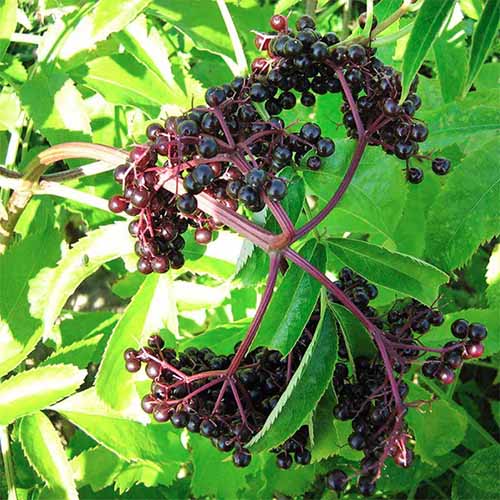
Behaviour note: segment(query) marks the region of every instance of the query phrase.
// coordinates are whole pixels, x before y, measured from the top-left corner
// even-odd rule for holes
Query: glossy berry
[[[363,435],[359,433],[354,433],[349,436],[348,440],[349,446],[355,450],[361,450],[364,448],[365,444],[365,440]]]
[[[194,168],[191,174],[193,178],[194,182],[202,186],[207,186],[214,180],[215,176],[212,168],[207,164],[200,164]]]
[[[326,482],[329,489],[338,493],[344,490],[347,484],[348,480],[347,474],[341,470],[336,469],[332,471],[327,475]]]
[[[171,411],[168,407],[161,405],[159,405],[154,409],[153,416],[156,421],[161,423],[166,422],[170,419],[171,415]]]
[[[465,345],[464,352],[464,359],[473,359],[480,358],[484,353],[484,345],[480,343],[467,342]]]
[[[487,336],[487,330],[485,326],[479,323],[471,323],[468,328],[467,334],[470,340],[477,343],[483,341]]]
[[[173,426],[177,428],[185,428],[188,422],[188,417],[187,413],[183,411],[178,411],[180,412],[174,412],[172,415],[170,420]]]
[[[300,100],[302,105],[306,107],[310,107],[314,105],[316,102],[316,98],[313,93],[308,92],[304,92],[301,96]]]
[[[435,174],[440,175],[440,176],[445,175],[450,171],[451,167],[451,163],[448,159],[444,158],[435,158],[432,162],[432,169]]]
[[[151,265],[153,272],[158,273],[164,273],[168,271],[169,269],[169,262],[167,257],[165,256],[158,256],[151,259]]]
[[[333,141],[331,139],[327,138],[320,138],[317,143],[316,145],[316,149],[318,156],[323,157],[327,157],[332,155],[335,151],[335,145]]]
[[[465,339],[468,334],[469,322],[463,319],[456,319],[451,326],[451,331],[454,337],[458,338],[459,339]]]
[[[266,193],[270,200],[275,201],[280,201],[284,199],[287,193],[287,186],[284,180],[279,178],[273,178],[267,185],[266,189]]]
[[[410,183],[414,184],[418,184],[422,182],[423,178],[423,172],[421,169],[414,167],[410,167],[407,171],[407,179]]]
[[[308,142],[313,143],[317,142],[321,135],[321,128],[316,124],[308,122],[301,127],[300,132],[301,137]]]
[[[226,93],[222,87],[211,87],[206,91],[205,98],[206,101],[209,106],[214,107],[219,106],[226,98]]]
[[[251,456],[250,452],[246,449],[245,448],[241,448],[241,450],[237,451],[233,454],[233,463],[238,467],[242,467],[240,468],[246,467],[250,464],[251,460]]]
[[[312,170],[315,171],[319,170],[321,167],[321,159],[317,156],[312,156],[308,158],[307,163],[307,167]]]
[[[295,454],[295,460],[297,464],[302,465],[307,465],[310,463],[311,459],[311,455],[310,451],[305,448],[304,449],[296,451]]]
[[[244,185],[239,191],[238,195],[238,199],[248,207],[254,206],[258,203],[259,199],[259,194],[256,189],[248,185]]]
[[[289,454],[285,452],[282,452],[277,455],[276,459],[277,465],[280,469],[286,470],[290,468],[293,462],[292,458]]]
[[[210,242],[212,237],[212,233],[209,229],[203,228],[197,228],[195,232],[195,239],[197,243],[205,245],[209,243]]]
[[[288,21],[286,17],[282,15],[273,15],[270,20],[270,25],[273,30],[280,31],[284,31],[288,25]]]
[[[374,480],[370,477],[368,476],[361,476],[358,482],[358,488],[360,493],[364,496],[372,496],[376,489],[376,484]]]
[[[108,205],[109,208],[111,212],[115,213],[119,213],[124,211],[128,206],[128,201],[122,196],[115,195],[109,200]]]
[[[210,137],[202,137],[198,145],[198,151],[201,156],[205,158],[211,158],[217,155],[218,150],[218,146],[214,138]]]
[[[348,58],[355,64],[364,64],[366,61],[366,52],[365,48],[361,45],[357,44],[352,44],[348,49]]]
[[[187,193],[180,196],[177,201],[177,208],[183,213],[187,214],[191,214],[195,212],[197,208],[197,200],[191,193]]]
[[[135,359],[131,359],[127,360],[126,365],[126,370],[132,373],[137,372],[139,371],[141,367],[141,363],[138,359],[134,358]]]
[[[449,368],[445,366],[445,367],[440,368],[436,375],[440,382],[446,385],[453,383],[455,376],[452,370]]]
[[[444,356],[444,360],[447,366],[453,370],[459,369],[463,362],[462,354],[456,351],[450,351],[452,352],[447,352]]]

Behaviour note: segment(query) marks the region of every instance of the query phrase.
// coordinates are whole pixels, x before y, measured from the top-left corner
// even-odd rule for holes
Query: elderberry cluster
[[[252,65],[255,81],[250,90],[251,99],[264,103],[269,114],[277,115],[284,109],[291,109],[298,102],[294,92],[300,93],[300,102],[305,106],[315,105],[317,95],[342,92],[341,78],[350,88],[353,104],[344,93],[343,122],[350,137],[358,137],[356,114],[352,107],[354,102],[371,145],[379,145],[388,153],[406,161],[406,175],[409,182],[417,184],[423,180],[423,172],[421,168],[410,165],[409,161],[412,157],[419,161],[428,157],[419,154],[419,144],[427,140],[428,128],[413,117],[421,105],[421,98],[416,94],[418,78],[412,83],[408,97],[401,105],[402,81],[401,74],[375,57],[376,49],[358,44],[342,45],[335,33],[319,33],[312,18],[305,16],[298,19],[295,32],[290,29],[286,16],[275,15],[270,22],[273,32],[257,34],[255,42],[258,49],[267,52],[269,58],[257,58]],[[450,161],[444,158],[437,158],[432,161],[432,170],[439,175],[445,175],[450,169]]]
[[[150,338],[147,346],[139,350],[127,349],[124,354],[127,371],[138,372],[145,363],[145,372],[152,381],[151,390],[142,400],[142,409],[158,422],[171,422],[174,427],[187,429],[210,439],[215,447],[222,452],[233,451],[233,463],[239,467],[245,467],[251,462],[251,454],[245,446],[261,429],[299,365],[310,342],[319,318],[318,313],[314,313],[298,342],[288,356],[284,358],[279,352],[260,347],[250,352],[243,358],[232,379],[235,386],[225,386],[221,390],[223,370],[228,370],[240,346],[236,344],[233,355],[218,355],[208,348],[199,349],[191,347],[180,353],[165,347],[162,339],[156,335]],[[289,469],[294,460],[298,465],[307,465],[311,459],[311,454],[307,447],[308,437],[308,427],[302,427],[284,443],[275,449],[277,465],[283,469]]]
[[[376,478],[386,457],[390,453],[395,463],[402,467],[409,467],[412,461],[413,453],[406,445],[405,435],[408,430],[404,428],[397,430],[400,437],[395,442],[388,454],[387,447],[387,442],[391,438],[398,416],[394,410],[394,403],[388,398],[389,392],[386,385],[386,374],[384,366],[378,359],[371,360],[363,356],[355,358],[355,374],[350,375],[347,365],[343,363],[337,363],[334,372],[333,383],[338,402],[333,411],[334,417],[342,421],[352,420],[352,427],[353,431],[348,438],[348,444],[352,449],[364,452],[364,457],[361,461],[358,482],[358,489],[364,496],[370,496],[376,489]],[[347,486],[348,478],[344,471],[334,470],[327,475],[327,486],[335,491],[340,492]],[[409,390],[408,386],[402,379],[398,384],[399,395],[403,401],[408,394]]]
[[[479,323],[470,323],[464,319],[457,319],[451,326],[451,333],[460,341],[450,341],[444,345],[446,352],[441,353],[440,357],[434,356],[430,356],[425,362],[422,367],[422,372],[426,377],[433,378],[437,378],[442,384],[451,384],[455,379],[454,370],[459,369],[462,365],[464,360],[478,358],[482,356],[484,352],[484,346],[482,342],[487,336],[487,330],[485,326]]]

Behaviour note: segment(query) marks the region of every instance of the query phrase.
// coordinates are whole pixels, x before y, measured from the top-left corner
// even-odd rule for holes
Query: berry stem
[[[265,290],[251,324],[247,333],[236,353],[228,369],[227,375],[232,376],[238,368],[251,345],[259,328],[264,315],[270,302],[273,292],[280,266],[281,256],[279,253],[271,253],[270,260],[270,267]]]
[[[313,218],[307,223],[296,231],[292,241],[292,243],[303,237],[316,227],[328,216],[335,206],[339,203],[350,184],[360,163],[360,161],[367,145],[367,138],[363,136],[358,142],[350,164],[336,192],[324,208]]]
[[[328,289],[336,299],[358,318],[372,336],[377,346],[385,366],[387,377],[391,386],[392,394],[397,408],[398,416],[405,410],[399,394],[398,385],[394,377],[392,366],[383,334],[362,312],[351,300],[345,293],[333,284],[325,275],[296,252],[289,248],[283,249],[283,255],[287,258],[306,271]]]

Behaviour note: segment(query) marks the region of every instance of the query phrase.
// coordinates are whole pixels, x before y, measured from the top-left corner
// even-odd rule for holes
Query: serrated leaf
[[[482,500],[488,498],[496,498],[498,491],[498,471],[500,467],[500,446],[496,445],[478,451],[464,462],[458,469],[453,482],[452,493],[453,500]]]
[[[390,240],[394,239],[393,235],[403,211],[408,189],[407,183],[401,173],[402,163],[394,157],[388,156],[376,148],[370,148],[365,151],[359,167],[348,190],[339,203],[323,223],[319,226],[320,230],[326,228],[329,235],[340,236],[345,232],[354,232],[374,234],[380,234],[386,239]],[[306,170],[303,175],[307,186],[321,199],[316,211],[327,203],[340,184],[351,159],[354,147],[353,141],[347,140],[336,140],[336,153],[326,160],[319,171]]]
[[[145,460],[161,463],[182,462],[186,460],[188,455],[186,450],[181,446],[179,434],[170,426],[159,424],[150,424],[146,426],[136,421],[131,420],[122,413],[112,409],[99,399],[94,389],[89,389],[75,395],[56,405],[51,408],[62,414],[97,442],[126,461]]]
[[[500,110],[496,103],[496,90],[470,93],[463,101],[455,101],[438,107],[423,109],[418,116],[428,124],[429,136],[426,142],[426,148],[433,149],[442,149],[456,143],[465,151],[466,146],[470,152],[477,149],[497,135],[500,124]]]
[[[143,484],[147,487],[164,486],[170,486],[176,478],[180,465],[175,463],[158,465],[152,462],[136,462],[138,463],[127,464],[119,473],[115,479],[115,488],[121,495],[129,490],[139,483]]]
[[[0,256],[0,376],[4,375],[14,368],[31,352],[42,335],[42,328],[40,320],[33,317],[30,311],[30,303],[28,299],[29,282],[40,270],[42,266],[55,264],[60,254],[58,234],[53,228],[42,233],[32,233],[18,243],[11,245],[4,254]],[[44,259],[33,258],[42,246],[44,250]]]
[[[284,354],[288,354],[300,336],[316,304],[320,290],[320,283],[295,264],[291,264],[279,287],[274,294],[264,317],[253,344],[254,346],[263,345],[279,350]],[[310,240],[304,246],[299,253],[321,271],[324,271],[326,263],[326,249],[315,240]]]
[[[84,54],[94,48],[98,42],[105,40],[111,33],[119,31],[129,24],[152,0],[127,0],[124,2],[116,2],[112,0],[100,0],[94,4],[84,5],[80,12],[74,16],[65,18],[66,24],[73,25],[72,29],[65,33],[66,37],[58,50],[58,58],[66,61],[76,57],[80,54]]]
[[[492,309],[496,309],[500,310],[500,244],[497,244],[491,254],[487,269],[486,280],[488,287],[486,292],[489,305]]]
[[[224,325],[218,325],[214,328],[181,343],[180,348],[182,351],[190,347],[195,347],[201,349],[204,347],[211,349],[216,353],[225,355],[234,353],[234,347],[245,335],[250,323],[250,319],[246,318],[239,321]]]
[[[100,362],[100,354],[102,354],[103,348],[99,349],[103,336],[101,333],[90,338],[81,340],[67,346],[61,349],[56,350],[53,354],[43,361],[39,366],[44,366],[68,363],[72,364],[82,369],[86,369],[90,362]]]
[[[11,37],[15,30],[17,21],[16,11],[17,9],[17,0],[3,0],[0,4],[0,61],[2,60],[9,45]]]
[[[115,454],[102,446],[98,446],[84,451],[74,458],[70,462],[74,479],[75,479],[78,488],[89,485],[95,493],[101,490],[112,484],[114,480],[124,466],[124,462]]]
[[[135,107],[145,111],[152,116],[156,116],[162,105],[175,101],[176,97],[165,84],[162,79],[148,69],[131,55],[125,53],[109,56],[105,56],[94,59],[85,64],[74,69],[71,73],[76,81],[87,86],[100,93],[109,103]]]
[[[18,418],[44,408],[72,394],[83,382],[87,372],[71,365],[54,365],[34,369],[23,372],[8,379],[0,384],[0,425],[6,425]]]
[[[468,425],[467,419],[463,411],[458,410],[445,400],[438,400],[419,409],[415,408],[410,409],[407,418],[408,424],[413,431],[415,442],[415,451],[423,461],[433,464],[438,464],[436,457],[447,454],[462,442],[465,436]],[[409,399],[416,399],[431,400],[431,395],[420,387],[413,384],[410,387],[410,394]]]
[[[104,226],[94,231],[89,232],[87,236],[78,241],[63,257],[55,268],[44,268],[30,283],[29,299],[32,305],[32,315],[43,320],[43,336],[48,336],[51,332],[54,324],[67,300],[81,282],[96,271],[103,264],[120,256],[132,253],[132,242],[127,229],[127,222],[118,222],[111,225]]]
[[[135,403],[139,408],[139,396],[135,390],[135,375],[126,371],[123,356],[124,351],[129,347],[138,349],[144,345],[148,337],[166,326],[174,333],[178,334],[177,311],[171,278],[167,274],[163,275],[153,274],[147,277],[137,293],[131,301],[113,331],[106,348],[96,380],[96,391],[103,401],[110,405],[113,409],[123,410]]]
[[[446,184],[434,202],[429,213],[426,240],[426,252],[427,260],[447,271],[461,266],[469,259],[480,244],[498,234],[500,230],[500,212],[494,209],[500,198],[500,171],[491,163],[497,152],[497,141],[491,141],[482,148],[467,156],[460,165],[456,165]]]
[[[402,98],[404,99],[408,93],[410,86],[421,65],[424,61],[426,55],[440,31],[448,15],[451,11],[455,3],[455,0],[424,0],[424,1],[417,14],[406,48],[403,59],[402,68],[403,77],[402,84]]]
[[[467,84],[464,90],[467,92],[475,80],[480,70],[497,35],[498,26],[500,19],[500,3],[496,0],[487,0],[474,32],[471,45],[468,71]]]
[[[397,252],[393,252],[379,246],[359,240],[340,238],[333,238],[328,240],[329,248],[333,253],[344,265],[353,269],[368,280],[381,285],[403,295],[412,297],[426,304],[432,304],[438,295],[439,287],[448,281],[448,276],[437,268],[417,258]]]
[[[86,112],[83,99],[72,80],[63,72],[53,67],[40,70],[22,86],[20,93],[21,103],[37,127],[51,144],[55,144],[72,141],[82,141],[89,142],[91,138],[91,130],[90,121]],[[41,94],[44,98],[40,99]]]
[[[332,303],[327,304],[331,309],[337,321],[346,341],[348,349],[352,356],[355,357],[362,355],[374,356],[376,349],[372,339],[363,325],[351,312],[340,304]]]
[[[32,415],[23,417],[19,426],[19,437],[24,453],[31,465],[49,488],[52,494],[58,498],[71,500],[78,499],[78,494],[70,465],[58,434],[47,416],[41,412],[37,412]]]
[[[467,70],[467,50],[464,30],[462,24],[454,26],[450,26],[442,32],[434,42],[433,47],[442,95],[444,102],[451,102],[456,98],[461,96],[465,85],[466,74]]]
[[[332,376],[337,354],[338,342],[333,318],[330,311],[326,310],[318,325],[312,341],[308,347],[301,362],[276,406],[268,417],[260,432],[251,441],[248,446],[255,452],[270,449],[282,443],[296,431],[300,428],[327,388],[331,383]]]

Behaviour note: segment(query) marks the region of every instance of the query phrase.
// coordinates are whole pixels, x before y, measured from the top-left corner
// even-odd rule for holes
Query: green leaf
[[[396,252],[392,252],[382,247],[359,240],[338,238],[328,239],[330,249],[333,253],[344,265],[353,269],[368,280],[377,283],[398,293],[412,297],[426,304],[431,304],[436,298],[440,286],[448,281],[448,276],[437,268],[419,259]]]
[[[314,444],[311,451],[312,455],[312,462],[318,462],[334,455],[338,454],[339,449],[336,445],[339,441],[334,423],[333,410],[335,403],[335,396],[331,387],[326,390],[326,391],[316,407],[313,414]]]
[[[356,316],[340,304],[330,303],[328,305],[332,311],[346,340],[349,351],[353,357],[364,355],[372,356],[376,353],[376,349],[372,339],[365,328]]]
[[[153,72],[176,94],[176,105],[180,107],[188,107],[190,104],[190,100],[176,83],[166,44],[159,31],[153,25],[148,29],[146,16],[141,15],[126,27],[125,30],[118,32],[115,36],[131,55]]]
[[[19,98],[14,92],[8,91],[5,87],[0,94],[0,109],[2,109],[2,114],[0,117],[0,130],[11,131],[16,127],[16,123],[19,119],[19,115],[21,111]]]
[[[253,456],[250,465],[244,468],[236,468],[232,462],[229,456],[225,456],[212,446],[208,440],[196,434],[190,434],[190,442],[192,449],[191,455],[193,467],[193,471],[191,483],[191,492],[197,498],[209,496],[210,497],[219,499],[230,498],[239,498],[238,492],[247,487],[247,477],[260,473],[260,466],[261,460],[259,456]]]
[[[89,485],[94,492],[101,490],[112,484],[115,478],[124,467],[124,463],[116,454],[101,446],[96,447],[84,451],[70,461],[73,475],[77,484],[78,488]]]
[[[17,0],[3,0],[0,3],[0,61],[2,60],[10,43],[11,37],[15,30],[17,21],[16,11],[17,9]]]
[[[51,229],[40,233],[32,233],[18,243],[10,246],[4,255],[0,255],[0,376],[4,375],[14,368],[31,352],[42,335],[42,329],[41,322],[32,316],[28,298],[29,282],[40,270],[42,266],[55,264],[60,254],[58,233]],[[33,258],[43,246],[44,252],[44,259]]]
[[[426,55],[440,31],[448,15],[455,4],[455,0],[424,0],[423,4],[419,10],[405,50],[402,66],[403,79],[402,84],[402,101],[407,95],[411,84],[421,65],[424,61]]]
[[[138,463],[127,464],[119,473],[115,479],[115,488],[120,494],[120,495],[128,491],[136,485],[141,483],[148,487],[152,487],[160,485],[165,486],[170,486],[174,481],[179,471],[180,465],[175,463],[169,464],[163,464],[159,465],[152,462],[136,462]]]
[[[82,96],[75,86],[74,82],[63,72],[55,68],[43,67],[22,86],[20,94],[22,105],[33,120],[34,124],[48,140],[51,144],[55,144],[72,141],[82,141],[89,142],[91,138],[91,127]],[[39,98],[43,94],[43,99]]]
[[[148,337],[166,326],[174,333],[178,333],[177,312],[171,277],[164,275],[152,274],[147,277],[141,287],[128,306],[113,331],[106,348],[96,380],[96,391],[103,401],[110,405],[113,409],[122,410],[134,404],[139,407],[139,396],[135,390],[135,375],[125,370],[123,355],[124,351],[129,347],[137,349],[144,345]]]
[[[43,361],[40,365],[41,366],[69,363],[74,365],[82,369],[86,369],[90,362],[99,363],[103,350],[101,341],[104,336],[99,334],[90,338],[81,340],[67,346],[61,349],[56,350],[51,356]]]
[[[483,500],[489,498],[496,498],[498,491],[498,471],[500,468],[500,446],[496,445],[478,451],[463,463],[458,469],[453,480],[452,495],[452,500]]]
[[[29,298],[32,305],[32,313],[34,317],[42,319],[44,327],[43,332],[45,337],[51,333],[54,324],[69,297],[83,280],[94,273],[101,265],[120,256],[132,253],[132,242],[127,229],[127,222],[118,222],[111,225],[104,226],[94,231],[89,232],[87,236],[78,241],[64,256],[55,268],[44,268],[30,284]]]
[[[6,425],[18,418],[44,408],[73,393],[83,382],[87,372],[71,365],[54,365],[52,366],[42,367],[23,372],[8,379],[0,384],[0,425]]]
[[[135,107],[143,110],[151,116],[156,116],[162,105],[175,101],[176,97],[165,84],[163,80],[130,55],[125,53],[96,58],[84,65],[74,69],[71,74],[77,82],[83,84],[100,93],[109,103]]]
[[[242,320],[223,325],[218,325],[214,328],[181,343],[180,348],[183,351],[189,347],[195,347],[200,349],[206,347],[219,354],[225,355],[234,353],[234,347],[244,336],[250,324],[250,319],[246,318]]]
[[[185,461],[188,455],[187,451],[182,447],[178,433],[170,426],[159,424],[151,424],[146,426],[138,422],[128,419],[124,414],[111,409],[99,399],[94,389],[89,389],[75,395],[56,405],[51,408],[62,414],[97,442],[126,461],[147,460],[160,463],[181,462]]]
[[[441,149],[456,143],[464,150],[466,146],[471,151],[480,147],[486,142],[495,138],[498,133],[498,129],[500,125],[500,110],[496,104],[496,90],[470,93],[463,101],[457,101],[433,108],[422,109],[419,117],[428,124],[429,136],[426,142],[426,149]]]
[[[117,2],[113,0],[99,0],[95,9],[93,32],[94,39],[103,39],[112,32],[119,31],[133,20],[152,0],[127,0],[124,2]]]
[[[419,409],[414,408],[409,411],[407,418],[408,424],[413,431],[415,440],[415,451],[426,463],[437,464],[436,457],[443,456],[451,451],[462,442],[465,436],[468,424],[467,419],[463,412],[456,409],[445,400],[438,400]],[[413,383],[410,387],[410,399],[416,399],[431,400],[431,395]]]
[[[320,290],[320,283],[295,264],[291,264],[280,285],[273,296],[254,341],[254,346],[263,345],[279,350],[284,354],[289,353],[300,336],[316,305]],[[325,271],[326,259],[325,248],[315,240],[309,240],[299,253],[321,271]]]
[[[500,173],[497,168],[493,168],[492,161],[497,151],[497,141],[491,141],[482,148],[467,156],[460,165],[455,166],[445,186],[434,201],[428,217],[426,255],[428,260],[446,271],[462,266],[469,259],[480,244],[499,233],[500,227],[500,211],[492,209],[500,198]]]
[[[78,499],[78,495],[71,468],[59,436],[49,419],[41,412],[37,412],[32,415],[23,417],[19,426],[19,438],[25,455],[31,465],[49,488],[52,494],[57,498],[73,500]]]
[[[256,452],[270,449],[282,443],[296,431],[300,428],[331,382],[333,370],[337,355],[337,339],[334,321],[330,311],[326,310],[317,328],[312,341],[303,357],[301,362],[276,406],[268,417],[260,432],[249,442],[249,447]]]
[[[467,70],[467,54],[465,34],[461,23],[453,27],[449,27],[441,33],[439,37],[435,40],[433,47],[442,94],[444,102],[451,102],[456,98],[461,96],[465,85],[466,74]]]
[[[389,157],[378,148],[370,148],[365,151],[362,161],[346,194],[325,221],[320,225],[320,229],[326,228],[330,235],[340,236],[345,232],[356,232],[382,235],[385,239],[392,240],[395,229],[402,214],[408,189],[407,183],[401,173],[402,163],[393,156]],[[322,203],[318,203],[316,211],[329,201],[335,191],[340,184],[351,159],[354,146],[353,141],[347,140],[336,140],[336,153],[325,161],[320,170],[315,172],[308,170],[304,171],[304,179],[309,189],[319,197]]]
[[[468,92],[475,80],[480,70],[497,35],[497,31],[500,18],[500,3],[496,0],[487,0],[474,32],[470,51],[469,66],[467,81],[464,91]]]
[[[500,244],[497,244],[491,254],[487,269],[486,280],[488,287],[486,292],[489,305],[492,309],[496,309],[500,310]]]

